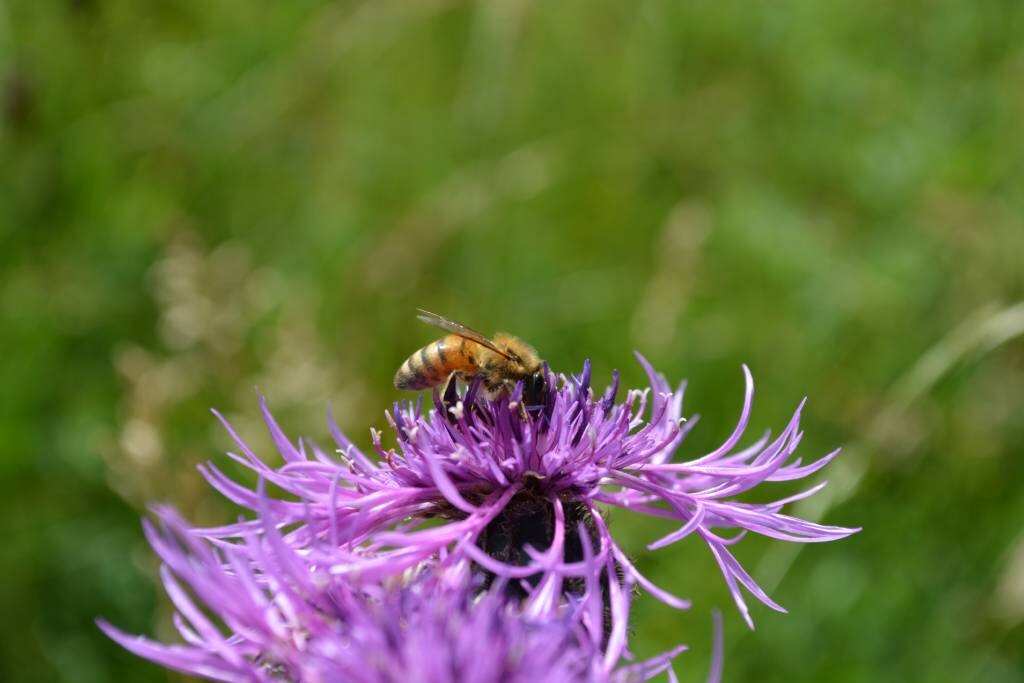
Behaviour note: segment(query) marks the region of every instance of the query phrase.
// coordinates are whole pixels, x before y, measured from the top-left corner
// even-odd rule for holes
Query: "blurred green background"
[[[810,458],[843,444],[846,452],[823,474],[832,485],[797,513],[866,530],[845,542],[797,548],[749,537],[737,556],[791,614],[753,607],[757,631],[744,628],[709,554],[695,539],[652,555],[642,547],[666,528],[617,513],[612,522],[652,578],[696,603],[682,614],[645,597],[636,601],[635,650],[645,656],[683,640],[693,647],[675,666],[683,681],[703,680],[710,655],[710,609],[725,611],[727,681],[1024,681],[1024,2],[765,2],[293,1],[6,0],[0,12],[0,680],[77,682],[182,680],[113,646],[92,624],[99,614],[128,630],[170,637],[169,611],[138,523],[148,501],[171,501],[197,522],[227,522],[237,515],[201,482],[195,463],[223,457],[229,442],[207,410],[218,406],[267,453],[253,387],[265,393],[288,431],[326,441],[323,407],[330,401],[342,426],[363,445],[394,398],[390,377],[402,358],[437,334],[414,321],[415,306],[437,310],[488,332],[505,328],[534,343],[557,370],[576,370],[588,356],[601,383],[620,367],[629,386],[643,381],[631,352],[638,348],[672,379],[690,378],[687,411],[704,415],[682,454],[697,455],[728,435],[742,399],[741,362],[749,363],[758,382],[750,438],[783,425],[800,398],[809,395],[801,453]]]

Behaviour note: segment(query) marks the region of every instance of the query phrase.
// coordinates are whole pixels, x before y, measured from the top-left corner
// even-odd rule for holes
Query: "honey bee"
[[[418,320],[450,332],[446,336],[423,347],[406,359],[395,374],[394,385],[399,389],[418,391],[427,389],[458,379],[469,381],[480,375],[489,399],[511,393],[520,380],[524,383],[523,398],[525,405],[535,405],[543,402],[542,395],[545,385],[543,362],[533,347],[512,335],[497,333],[493,340],[466,326],[422,309],[418,309]]]

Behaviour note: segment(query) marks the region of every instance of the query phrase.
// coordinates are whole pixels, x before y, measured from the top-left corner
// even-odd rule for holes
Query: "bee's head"
[[[545,401],[545,395],[547,388],[547,382],[543,368],[537,371],[524,377],[523,382],[523,401],[526,406],[544,405]]]

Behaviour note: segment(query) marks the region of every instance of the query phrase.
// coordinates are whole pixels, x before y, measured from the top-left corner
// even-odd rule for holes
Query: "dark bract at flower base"
[[[381,590],[409,590],[413,577],[429,571],[468,596],[495,585],[481,600],[509,618],[528,621],[512,628],[534,631],[545,622],[577,634],[575,654],[589,662],[579,675],[558,680],[598,680],[594,676],[643,678],[668,662],[662,658],[629,670],[615,668],[625,652],[629,587],[637,583],[670,605],[684,609],[689,603],[658,588],[638,572],[612,536],[598,506],[613,506],[677,521],[679,528],[649,546],[653,550],[696,534],[709,547],[746,622],[753,625],[739,586],[773,608],[780,610],[726,549],[749,531],[789,541],[814,542],[843,538],[857,530],[819,525],[780,513],[784,504],[811,495],[825,484],[768,504],[740,503],[734,498],[763,482],[804,478],[828,464],[836,452],[804,466],[793,454],[800,439],[799,410],[775,440],[766,436],[744,450],[735,450],[748,422],[753,380],[744,366],[747,385],[740,420],[733,434],[717,449],[693,460],[673,463],[673,456],[695,421],[682,419],[683,388],[674,391],[641,357],[651,388],[627,393],[624,402],[616,403],[617,381],[599,398],[590,389],[589,362],[579,377],[549,377],[540,405],[523,407],[519,393],[493,401],[478,397],[478,383],[447,401],[435,393],[433,408],[425,413],[421,403],[397,405],[387,416],[397,436],[394,447],[384,448],[380,433],[372,432],[377,461],[357,450],[330,421],[341,459],[303,442],[292,444],[263,405],[264,417],[285,465],[274,468],[256,456],[225,421],[242,452],[231,456],[260,475],[261,487],[254,491],[232,481],[212,464],[200,470],[227,498],[258,513],[256,519],[213,529],[177,530],[191,541],[190,556],[204,558],[198,565],[222,572],[221,581],[260,591],[291,618],[309,607],[317,618],[331,610],[333,590],[355,591],[388,605]],[[234,632],[222,646],[212,646],[207,633],[196,646],[219,662],[232,652],[263,675],[279,666],[285,680],[321,680],[290,662],[288,649],[308,645],[308,635],[284,645],[256,638],[247,624],[233,625],[195,586],[195,561],[183,562],[151,531],[151,542],[174,573],[186,580]],[[263,489],[267,482],[299,500],[271,499]],[[393,680],[346,678],[337,668],[331,680]],[[171,665],[140,645],[138,653]],[[300,619],[295,632],[313,633]],[[722,529],[739,532],[729,538],[720,535]]]

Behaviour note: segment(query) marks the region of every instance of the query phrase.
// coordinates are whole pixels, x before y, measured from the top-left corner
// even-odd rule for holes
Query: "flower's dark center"
[[[530,564],[531,559],[525,548],[529,546],[543,552],[550,548],[554,540],[555,522],[554,506],[550,498],[534,491],[524,490],[514,496],[504,508],[487,526],[477,540],[477,545],[492,558],[510,565],[523,566]],[[584,559],[583,548],[579,529],[581,521],[589,535],[592,548],[596,548],[599,542],[595,522],[585,505],[577,501],[563,500],[565,523],[564,557],[566,562],[578,562]],[[509,595],[520,598],[526,597],[526,592],[518,581],[510,581],[505,588]],[[565,586],[565,593],[582,594],[583,586],[578,579],[568,579]],[[494,575],[481,568],[487,587],[493,582]],[[539,573],[526,578],[531,585],[536,585],[542,577]]]
[[[477,539],[477,545],[491,558],[510,565],[525,566],[531,562],[526,545],[543,552],[549,549],[554,541],[555,525],[555,510],[551,497],[538,492],[539,486],[528,486],[524,490],[516,494],[503,509],[487,526]],[[585,559],[583,542],[588,542],[595,553],[601,543],[594,518],[585,504],[567,496],[561,498],[565,518],[564,563],[578,563]],[[610,633],[611,618],[607,572],[602,571],[600,581],[604,606],[605,638]],[[564,595],[583,596],[586,587],[583,578],[567,577],[563,583],[562,591]],[[505,585],[505,593],[515,599],[527,598],[527,591],[519,580],[510,580]],[[489,590],[496,578],[493,573],[477,566],[477,572],[483,579],[483,587]],[[524,579],[532,586],[536,586],[543,577],[539,572]],[[589,540],[581,539],[581,525]]]

